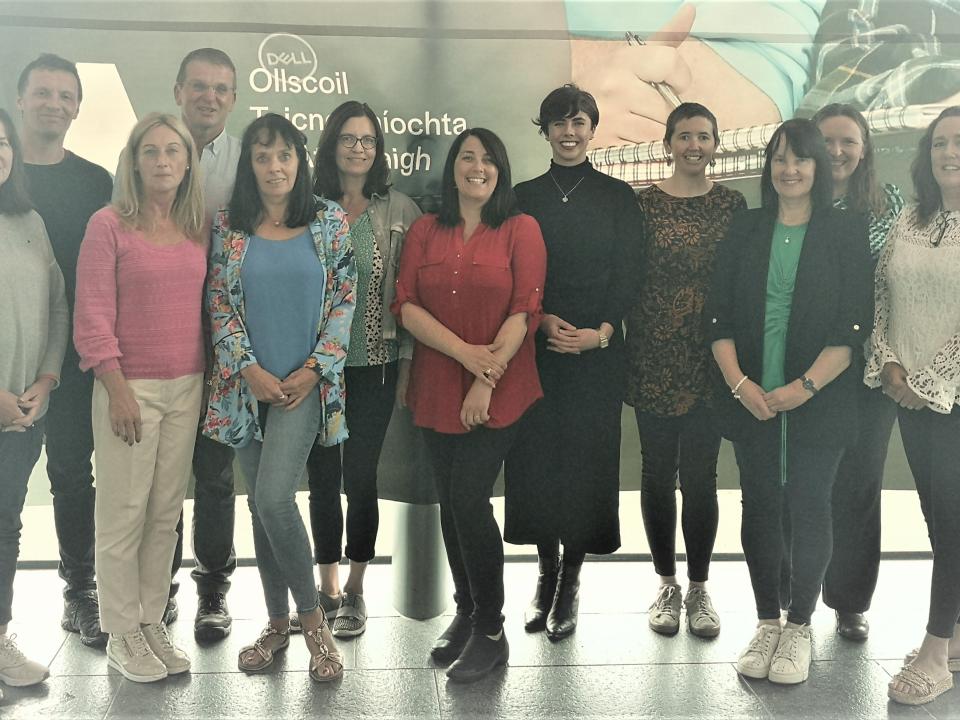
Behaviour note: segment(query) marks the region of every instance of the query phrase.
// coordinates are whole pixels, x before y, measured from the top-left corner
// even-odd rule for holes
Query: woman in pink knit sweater
[[[108,663],[130,680],[147,683],[190,670],[190,658],[171,642],[162,618],[167,600],[178,518],[185,497],[201,405],[204,358],[202,299],[207,263],[207,235],[196,151],[187,129],[174,116],[152,113],[136,124],[121,156],[114,203],[91,217],[79,254],[74,337],[83,370],[94,370],[93,424],[97,473],[96,520],[96,567],[103,630],[109,633]]]

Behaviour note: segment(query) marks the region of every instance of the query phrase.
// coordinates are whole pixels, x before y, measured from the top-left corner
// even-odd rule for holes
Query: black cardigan
[[[789,412],[791,437],[804,445],[843,446],[857,436],[856,389],[862,381],[862,349],[873,327],[873,265],[869,251],[867,225],[862,217],[830,207],[815,211],[808,224],[798,265],[787,338],[785,373],[788,382],[806,373],[825,346],[849,346],[853,349],[853,362],[843,373],[800,407]],[[761,208],[736,215],[718,252],[713,279],[704,310],[705,335],[708,342],[724,339],[734,339],[740,367],[755,382],[762,376],[766,287],[776,212]],[[732,394],[717,371],[718,384],[716,406],[721,433],[730,440],[746,440],[777,429],[780,423],[757,421]]]

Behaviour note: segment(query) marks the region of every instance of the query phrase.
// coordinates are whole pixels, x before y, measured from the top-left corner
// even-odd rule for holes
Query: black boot
[[[525,630],[530,633],[545,630],[548,614],[552,605],[557,586],[559,567],[559,557],[538,557],[538,578],[534,596],[524,613]]]
[[[507,663],[509,656],[509,647],[505,635],[501,629],[498,639],[494,640],[483,634],[472,634],[469,639],[463,651],[446,672],[447,676],[452,680],[459,682],[472,682],[480,679],[499,666]]]
[[[546,622],[546,634],[552,640],[559,640],[573,633],[577,625],[579,601],[579,579],[582,563],[570,564],[563,562],[560,568],[555,595]]]

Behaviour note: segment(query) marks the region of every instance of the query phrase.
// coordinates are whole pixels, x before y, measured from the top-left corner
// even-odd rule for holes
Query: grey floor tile
[[[439,672],[441,708],[444,718],[498,718],[524,720],[535,718],[659,718],[664,720],[678,718],[769,718],[759,700],[750,692],[739,686],[735,673],[730,665],[651,665],[653,666],[510,667],[500,670],[472,685],[460,685],[448,682]]]
[[[5,720],[36,720],[40,718],[47,720],[85,720],[104,717],[123,680],[118,677],[52,677],[42,684],[26,688],[15,688],[3,687],[4,699],[0,701],[0,716]]]
[[[743,680],[760,699],[777,720],[873,720],[884,717],[926,719],[930,716],[921,708],[903,706],[889,701],[885,690],[890,676],[875,662],[861,657],[848,660],[812,662],[809,680],[794,686],[778,685],[765,680]]]
[[[439,709],[435,680],[431,670],[397,670],[393,671],[351,671],[341,680],[326,684],[314,683],[305,672],[285,672],[272,675],[247,676],[234,673],[185,676],[143,686],[124,683],[107,716],[110,720],[131,718],[172,720],[200,718],[215,720],[231,718],[439,718]]]
[[[434,641],[444,631],[453,616],[443,616],[429,620],[416,620],[395,616],[391,617],[368,618],[365,633],[354,640],[343,640],[341,647],[355,646],[356,650],[356,667],[366,669],[405,668],[431,668],[435,667],[428,654]]]

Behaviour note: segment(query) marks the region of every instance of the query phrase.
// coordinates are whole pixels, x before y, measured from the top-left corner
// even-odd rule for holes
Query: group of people
[[[109,664],[131,680],[147,682],[190,670],[190,659],[170,638],[182,541],[182,506],[192,468],[196,483],[193,539],[199,600],[194,629],[199,642],[225,637],[232,626],[225,598],[233,568],[233,458],[245,480],[268,623],[237,658],[241,671],[263,672],[301,631],[316,682],[337,679],[345,667],[335,639],[365,631],[364,575],[378,537],[377,465],[394,406],[408,407],[428,451],[439,500],[442,532],[455,590],[456,613],[429,653],[453,680],[472,681],[506,662],[502,538],[489,501],[501,466],[506,477],[505,541],[538,546],[538,577],[524,627],[558,641],[576,631],[581,567],[586,554],[610,554],[619,548],[620,415],[624,400],[635,409],[642,454],[641,510],[659,587],[648,616],[655,632],[717,636],[721,623],[706,587],[718,520],[716,469],[721,436],[733,440],[743,493],[742,541],[757,606],[758,628],[736,663],[741,675],[792,685],[807,679],[811,657],[810,620],[822,588],[843,637],[863,640],[879,564],[879,511],[883,464],[894,418],[899,420],[934,551],[930,614],[925,638],[890,684],[890,698],[908,704],[926,703],[953,686],[950,669],[960,655],[959,493],[953,486],[960,400],[960,315],[951,311],[960,243],[960,108],[949,106],[924,134],[912,170],[918,203],[906,208],[897,188],[876,181],[869,125],[853,107],[830,104],[810,120],[787,120],[774,132],[766,150],[759,209],[747,210],[744,196],[706,177],[720,140],[716,117],[703,105],[683,102],[667,118],[664,140],[674,175],[640,192],[593,169],[585,155],[601,118],[592,94],[569,84],[547,94],[534,121],[553,154],[546,173],[514,187],[504,142],[489,129],[469,128],[454,140],[444,166],[439,211],[422,216],[414,201],[390,187],[378,116],[365,103],[347,101],[329,115],[311,166],[305,136],[279,114],[254,119],[238,141],[224,130],[236,97],[236,68],[222,51],[204,47],[185,56],[173,90],[182,117],[151,112],[131,131],[112,185],[108,173],[62,148],[83,96],[76,67],[58,56],[43,55],[25,68],[18,83],[23,142],[6,113],[0,114],[0,243],[13,262],[3,265],[0,360],[0,493],[0,680],[13,685],[41,682],[49,671],[24,657],[7,633],[26,483],[45,439],[65,589],[64,627],[106,651]],[[677,484],[689,582],[684,594],[676,571]],[[310,533],[294,501],[304,473],[310,488]],[[347,494],[345,551],[339,488]],[[338,568],[344,551],[351,565],[342,586]],[[95,452],[98,492],[93,491],[90,454]]]

